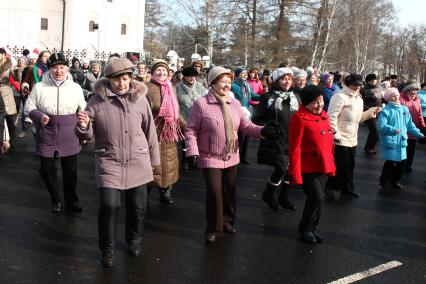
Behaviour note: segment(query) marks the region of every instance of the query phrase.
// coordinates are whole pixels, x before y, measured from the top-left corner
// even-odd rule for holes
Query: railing
[[[68,60],[71,61],[74,57],[80,59],[78,60],[86,59],[90,60],[107,61],[109,57],[113,52],[104,52],[106,51],[100,52],[94,52],[94,58],[87,58],[88,54],[87,49],[77,50],[78,49],[70,50],[72,49],[68,49],[64,51],[63,52],[63,53]],[[12,53],[12,57],[16,59],[23,55],[22,54],[23,50],[27,49],[31,51],[32,50],[34,49],[30,48],[26,48],[25,46],[21,47],[15,46],[11,46],[7,45],[7,47],[10,51]],[[58,52],[62,52],[58,49],[55,48],[51,49],[47,48],[44,50],[48,50],[51,53]],[[121,56],[124,56],[124,53],[122,53]],[[41,49],[40,52],[42,51]]]
[[[75,50],[68,49],[63,52],[66,58],[70,61],[75,57],[79,59],[80,61],[84,59],[91,60],[95,60],[104,62],[108,61],[110,55],[115,52],[106,52],[104,51],[100,52],[96,51],[93,53],[93,57],[89,59],[89,53],[86,48],[81,50],[73,49]],[[23,46],[24,47],[12,46],[7,45],[6,47],[11,51],[13,59],[17,59],[22,56],[23,50],[27,49],[31,51],[34,49]],[[149,65],[156,59],[150,51],[144,51],[142,56],[141,61],[145,61]],[[47,50],[51,53],[57,52],[61,52],[60,50],[55,48],[51,49],[47,47],[43,50]],[[125,56],[125,53],[121,53],[120,56]],[[41,52],[42,50],[38,50]]]

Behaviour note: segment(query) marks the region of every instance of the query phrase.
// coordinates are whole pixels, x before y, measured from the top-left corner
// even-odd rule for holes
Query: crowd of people
[[[324,72],[320,74],[313,68],[301,69],[284,63],[272,71],[253,68],[217,66],[205,69],[202,61],[194,61],[191,65],[174,71],[164,59],[156,59],[149,68],[144,62],[136,62],[115,54],[105,63],[72,59],[71,64],[63,54],[44,51],[38,54],[28,53],[19,58],[15,67],[5,49],[0,49],[0,152],[19,151],[15,141],[30,132],[34,135],[36,154],[40,160],[40,173],[50,196],[54,214],[66,210],[82,212],[82,206],[77,193],[78,155],[83,145],[94,144],[96,185],[99,192],[99,247],[102,252],[102,264],[107,267],[113,266],[118,209],[125,205],[125,235],[130,256],[140,256],[146,213],[150,191],[155,187],[159,190],[161,203],[173,205],[173,187],[179,180],[179,175],[186,170],[198,168],[202,170],[206,186],[206,218],[205,243],[215,243],[225,234],[236,234],[236,180],[238,163],[250,165],[247,153],[249,137],[259,140],[256,162],[272,167],[271,174],[266,182],[262,198],[269,208],[276,211],[284,209],[297,210],[289,196],[290,184],[301,185],[306,199],[298,230],[302,241],[312,244],[323,242],[317,230],[324,196],[334,202],[336,192],[354,198],[359,196],[354,184],[354,174],[359,124],[363,122],[368,126],[369,133],[364,147],[365,155],[374,156],[378,142],[384,162],[379,184],[383,191],[404,190],[400,181],[403,173],[411,173],[417,140],[423,142],[426,127],[424,117],[426,113],[426,85],[413,81],[398,83],[395,74],[379,82],[376,74],[368,74],[364,79],[360,74],[341,72]],[[64,197],[61,197],[56,160],[61,160]],[[16,136],[17,115],[21,118],[21,132]]]

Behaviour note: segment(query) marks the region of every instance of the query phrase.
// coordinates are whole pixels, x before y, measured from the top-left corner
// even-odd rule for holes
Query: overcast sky
[[[402,26],[406,26],[410,24],[415,24],[426,23],[426,0],[392,0],[396,9],[399,20]]]

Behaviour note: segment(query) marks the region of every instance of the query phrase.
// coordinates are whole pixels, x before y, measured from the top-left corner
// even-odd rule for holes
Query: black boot
[[[174,203],[174,202],[171,197],[171,192],[172,186],[170,186],[166,188],[160,188],[160,202],[170,205]]]
[[[291,210],[296,210],[296,206],[289,200],[288,195],[289,191],[288,186],[288,184],[284,183],[282,183],[279,198],[279,203],[283,209],[284,208]]]
[[[114,256],[113,252],[107,251],[106,251],[102,253],[102,266],[105,267],[109,267],[107,268],[113,267],[114,263]]]
[[[272,183],[269,178],[268,179],[266,188],[262,194],[262,198],[268,205],[272,210],[282,210],[282,208],[279,203],[277,199],[277,192],[279,189],[281,182],[281,181],[277,184]]]

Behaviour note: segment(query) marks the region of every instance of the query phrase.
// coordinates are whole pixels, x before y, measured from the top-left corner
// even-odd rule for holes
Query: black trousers
[[[21,100],[21,96],[14,96],[15,103],[17,111],[18,115],[20,111]]]
[[[377,143],[379,134],[378,131],[377,119],[376,118],[372,118],[365,121],[365,122],[368,127],[369,132],[364,148],[366,150],[374,150]]]
[[[247,153],[249,137],[248,136],[243,134],[240,132],[238,132],[238,136],[239,148],[240,159],[247,159]]]
[[[77,179],[77,154],[72,156],[58,158],[62,161],[61,162],[63,176],[64,198],[65,204],[70,204],[79,201],[76,191]],[[40,157],[41,165],[39,171],[47,187],[49,193],[51,197],[52,203],[57,203],[61,201],[59,190],[59,182],[56,163],[56,158],[48,158]]]
[[[398,182],[402,178],[404,170],[405,162],[405,160],[401,161],[396,161],[386,160],[383,166],[381,175],[380,179],[380,183],[381,185],[394,184]]]
[[[15,121],[17,114],[12,114],[14,115],[6,115],[5,118],[7,125],[9,133],[10,138],[10,142],[13,143],[15,139],[16,133]]]
[[[24,95],[23,94],[20,98],[22,102],[22,106],[21,119],[21,126],[22,130],[26,130],[28,127],[26,123],[25,122],[25,118],[26,116],[24,115],[25,105],[28,98],[28,96]]]
[[[412,167],[413,162],[414,158],[414,154],[415,154],[417,140],[415,139],[408,139],[407,142],[408,142],[407,151],[407,159],[405,165],[405,169],[413,168]]]
[[[98,218],[99,246],[100,250],[106,252],[113,252],[115,245],[115,241],[117,222],[118,209],[122,206],[122,199],[124,198],[126,211],[125,228],[125,237],[128,245],[140,243],[143,237],[144,227],[144,220],[146,215],[147,199],[147,188],[145,184],[141,186],[126,190],[122,190],[111,188],[99,188],[100,198],[100,206]]]
[[[270,181],[276,184],[277,184],[281,181],[282,181],[285,176],[286,172],[286,170],[280,167],[276,167],[273,172],[269,179],[270,179]]]
[[[235,188],[235,182],[237,171],[237,166],[233,166],[225,169],[209,168],[202,169],[207,188],[206,197],[206,218],[207,222],[206,233],[223,233],[223,225],[226,223],[233,225],[235,220],[236,205]]]
[[[321,214],[322,204],[324,197],[324,191],[326,182],[328,177],[326,175],[318,173],[311,173],[309,174],[303,174],[302,177],[303,181],[302,188],[306,196],[305,206],[301,220],[299,224],[299,229],[298,229],[300,233],[311,232],[315,230],[319,222]]]
[[[348,147],[337,145],[335,147],[335,156],[334,156],[336,168],[336,175],[328,179],[326,186],[331,189],[337,190],[341,190],[343,192],[354,192],[355,188],[354,183],[354,172],[356,151],[356,147]]]

